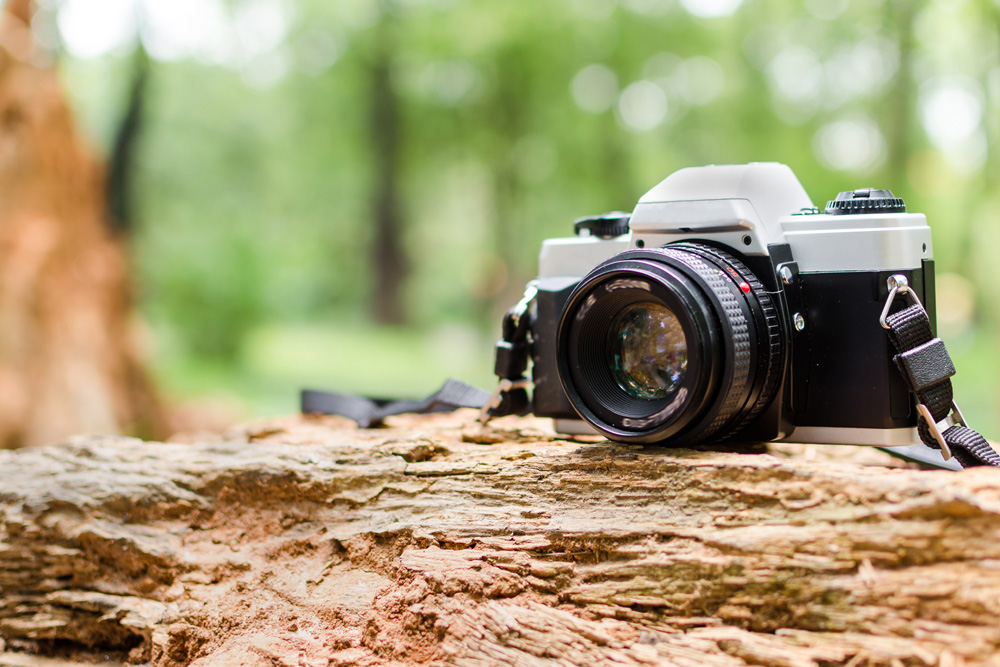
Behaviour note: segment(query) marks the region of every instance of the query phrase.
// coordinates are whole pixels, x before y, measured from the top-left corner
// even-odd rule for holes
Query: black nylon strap
[[[323,414],[344,416],[354,421],[362,428],[366,428],[380,425],[385,417],[406,413],[425,413],[451,411],[460,408],[480,408],[490,398],[490,394],[463,382],[450,378],[439,390],[427,398],[419,400],[394,400],[369,398],[355,395],[341,394],[312,390],[302,390],[301,395],[301,412],[307,414]]]
[[[935,340],[926,312],[919,303],[915,303],[885,318],[888,334],[898,354],[902,355]],[[963,467],[986,466],[1000,466],[1000,456],[979,433],[965,426],[956,423],[941,434],[954,456]],[[936,423],[947,418],[952,412],[954,402],[952,385],[949,376],[955,372],[949,358],[945,364],[943,360],[937,362],[940,380],[923,387],[914,386],[912,375],[904,370],[903,374],[919,404],[925,405]],[[941,450],[940,446],[933,434],[931,426],[922,416],[918,420],[918,432],[923,443],[929,447]]]
[[[959,460],[963,467],[972,467],[984,465],[995,466],[1000,466],[1000,456],[979,433],[965,426],[954,425],[942,434],[951,448],[955,458]]]

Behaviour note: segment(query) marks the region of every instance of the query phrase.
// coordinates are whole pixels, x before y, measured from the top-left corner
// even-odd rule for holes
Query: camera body
[[[682,168],[642,196],[632,213],[577,221],[578,236],[544,241],[529,324],[533,383],[532,412],[555,419],[557,431],[575,433],[595,430],[619,441],[683,445],[720,438],[755,441],[788,439],[803,442],[896,446],[918,443],[916,411],[879,320],[888,295],[887,277],[902,273],[922,301],[933,325],[935,300],[931,231],[923,214],[905,212],[903,202],[886,191],[863,189],[841,194],[820,213],[789,167],[776,162]]]

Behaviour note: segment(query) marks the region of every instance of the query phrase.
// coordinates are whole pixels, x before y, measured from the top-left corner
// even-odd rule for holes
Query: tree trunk
[[[888,116],[884,125],[887,129],[887,159],[885,169],[889,187],[902,195],[908,182],[907,169],[914,130],[913,115],[915,85],[913,76],[914,28],[917,6],[913,0],[895,0],[886,5],[889,23],[894,26],[899,62],[886,105]]]
[[[0,664],[27,664],[21,652],[55,653],[72,660],[107,658],[164,667],[346,665],[683,665],[687,666],[1000,665],[1000,499],[1000,469],[924,472],[860,464],[859,459],[883,462],[878,451],[851,447],[799,448],[795,455],[742,451],[641,448],[589,438],[554,437],[541,419],[508,417],[480,427],[470,410],[451,414],[389,418],[389,428],[361,431],[336,418],[293,418],[230,431],[217,442],[161,444],[124,439],[78,438],[59,445],[0,453],[0,633],[8,645]]]
[[[13,15],[0,12],[0,448],[49,442],[78,431],[157,433],[162,420],[159,405],[141,365],[131,329],[132,306],[127,266],[121,246],[108,234],[102,171],[77,134],[55,71],[35,64],[40,61],[29,28]]]
[[[383,0],[381,17],[377,27],[378,34],[370,67],[371,90],[370,129],[374,167],[372,209],[374,228],[371,250],[371,260],[374,273],[374,292],[371,299],[374,321],[383,324],[402,324],[407,319],[403,303],[403,287],[408,271],[407,258],[403,248],[403,223],[400,203],[401,135],[400,101],[394,78],[394,54],[391,49],[395,41],[391,2]]]

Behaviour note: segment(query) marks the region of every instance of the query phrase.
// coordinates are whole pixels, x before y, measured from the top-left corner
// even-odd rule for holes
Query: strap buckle
[[[913,304],[919,306],[923,311],[923,307],[915,292],[909,286],[906,276],[900,274],[896,274],[889,277],[887,281],[887,285],[890,291],[886,302],[881,313],[879,321],[882,327],[887,330],[891,328],[887,321],[890,309],[897,295],[904,295],[908,296]]]
[[[530,281],[526,286],[525,290],[522,297],[514,307],[510,309],[508,316],[512,318],[513,329],[517,330],[521,328],[522,319],[527,313],[538,293],[537,285],[535,281]]]
[[[916,406],[918,412],[923,418],[925,423],[934,439],[941,448],[943,458],[947,461],[952,458],[952,452],[942,433],[953,426],[958,425],[968,428],[963,416],[956,403],[952,401],[951,406],[951,410],[945,418],[939,422],[935,421],[926,405],[921,403]]]
[[[512,390],[521,389],[526,389],[531,385],[531,380],[524,378],[516,380],[512,380],[504,378],[500,380],[496,388],[488,399],[481,408],[478,419],[481,423],[485,424],[492,418],[490,412],[501,405],[506,394]]]

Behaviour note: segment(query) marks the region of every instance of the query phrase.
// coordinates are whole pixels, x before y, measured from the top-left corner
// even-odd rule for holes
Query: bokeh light
[[[667,117],[668,107],[667,97],[663,89],[653,82],[642,80],[631,84],[622,92],[618,106],[619,117],[624,126],[632,130],[641,132],[650,130],[662,124]]]
[[[618,80],[616,75],[609,67],[599,64],[592,64],[580,70],[572,80],[571,89],[574,100],[579,108],[591,113],[600,113],[608,110],[616,101],[618,94]]]
[[[867,172],[884,158],[885,144],[883,137],[877,125],[872,119],[862,116],[857,116],[834,121],[823,125],[814,136],[813,145],[815,156],[828,168],[839,171]]]

